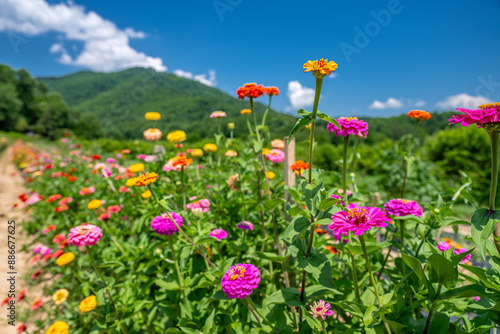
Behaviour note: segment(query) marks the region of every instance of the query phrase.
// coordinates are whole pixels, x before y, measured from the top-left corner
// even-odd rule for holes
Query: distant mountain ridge
[[[236,123],[236,135],[248,132],[244,116],[240,115],[240,110],[249,107],[248,101],[242,101],[215,88],[207,86],[195,81],[179,77],[173,74],[156,72],[150,69],[132,68],[123,71],[111,73],[97,73],[89,71],[83,71],[59,77],[42,77],[37,79],[61,94],[70,107],[80,111],[84,114],[92,114],[98,118],[106,136],[118,138],[140,138],[143,130],[154,125],[143,118],[145,112],[152,111],[160,112],[163,118],[153,126],[165,132],[180,129],[200,138],[212,137],[218,126],[217,121],[209,118],[211,111],[222,110],[229,114],[223,123],[232,122]],[[292,128],[295,121],[295,117],[271,110],[268,116],[268,124],[275,134],[284,135]],[[255,108],[259,119],[265,110],[264,104],[256,103]]]

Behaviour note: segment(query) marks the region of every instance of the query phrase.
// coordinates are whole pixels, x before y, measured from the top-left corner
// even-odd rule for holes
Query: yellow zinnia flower
[[[152,195],[151,191],[149,190],[146,191],[141,194],[142,199],[143,198],[146,199],[151,197]]]
[[[262,155],[264,155],[264,156],[270,153],[270,150],[266,148],[263,148],[262,151]]]
[[[75,254],[71,252],[67,252],[58,257],[56,261],[56,264],[61,267],[66,265],[73,261],[75,257]]]
[[[94,310],[97,305],[96,300],[96,296],[94,295],[92,295],[82,300],[79,306],[79,308],[80,312],[85,313]]]
[[[145,119],[154,121],[162,119],[160,113],[156,112],[147,112],[145,115]]]
[[[153,173],[146,172],[145,174],[141,175],[137,178],[136,185],[139,186],[146,186],[152,183],[156,182],[157,178],[158,177],[156,173],[152,172]]]
[[[266,172],[266,178],[269,179],[274,179],[275,177],[275,173],[271,171],[267,171],[269,172]]]
[[[126,184],[127,187],[131,187],[134,186],[137,180],[137,178],[135,177],[133,178],[131,178],[127,179]]]
[[[203,146],[203,150],[207,153],[213,153],[217,151],[217,146],[215,144],[211,143],[208,143]]]
[[[338,65],[333,61],[328,61],[328,59],[325,59],[321,58],[320,60],[308,61],[303,65],[304,71],[304,72],[308,72],[312,71],[312,74],[317,78],[323,78],[328,75],[330,75],[332,71],[335,71],[338,67]]]
[[[178,143],[182,142],[186,140],[186,134],[185,132],[180,130],[176,130],[167,134],[167,140],[172,143]]]
[[[205,154],[204,153],[202,149],[193,149],[191,152],[191,156],[196,157],[201,157]]]
[[[66,322],[62,321],[58,321],[54,323],[53,323],[46,332],[46,334],[69,334],[69,326]]]
[[[234,130],[235,126],[235,123],[228,123],[227,125],[229,130]]]
[[[241,112],[241,114],[245,115],[246,114],[250,114],[252,112],[251,109],[242,109]]]
[[[129,167],[129,172],[134,173],[138,173],[143,171],[145,167],[144,168],[144,164],[140,163],[136,163],[138,164],[134,164]]]
[[[94,199],[89,202],[87,207],[88,207],[89,210],[93,210],[98,208],[102,205],[102,201],[97,199]]]
[[[54,294],[52,298],[55,304],[58,305],[62,304],[65,300],[66,301],[69,294],[68,290],[64,289],[60,289]]]

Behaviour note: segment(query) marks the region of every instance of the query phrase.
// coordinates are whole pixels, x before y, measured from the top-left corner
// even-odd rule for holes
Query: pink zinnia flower
[[[24,202],[28,205],[32,205],[38,202],[43,198],[35,192],[36,193],[31,194],[30,197]]]
[[[457,108],[456,110],[465,114],[455,115],[449,120],[449,124],[460,123],[467,128],[468,125],[475,124],[480,128],[480,124],[489,123],[496,123],[500,122],[500,114],[496,108],[480,109],[474,110],[462,108]]]
[[[108,213],[116,213],[121,211],[121,209],[120,205],[112,205],[107,208]]]
[[[350,241],[348,239],[344,239],[342,240],[343,237],[347,236],[347,233],[343,233],[339,231],[333,231],[333,235],[335,239],[335,240],[346,243]]]
[[[214,229],[208,234],[211,236],[217,239],[220,241],[223,239],[227,238],[228,234],[225,230],[221,229]]]
[[[187,209],[198,212],[205,213],[208,211],[209,211],[210,203],[208,199],[202,199],[195,202],[189,203],[186,206]],[[192,200],[191,197],[190,200]]]
[[[360,207],[353,203],[351,203],[347,212],[343,211],[335,213],[332,217],[333,222],[328,228],[334,232],[347,233],[352,230],[355,235],[361,235],[373,227],[386,227],[388,222],[392,221],[387,217],[383,211],[375,207]]]
[[[384,208],[386,212],[390,215],[397,216],[402,216],[413,215],[419,217],[423,215],[423,210],[421,206],[415,201],[399,199],[393,199],[386,203],[385,202]]]
[[[130,191],[127,186],[122,186],[119,188],[119,192],[124,192],[122,193],[130,192]]]
[[[79,189],[79,194],[83,196],[85,195],[94,193],[96,190],[95,186],[90,186],[92,187],[86,187],[80,190]]]
[[[91,224],[84,223],[81,225],[70,229],[70,232],[68,236],[69,241],[72,245],[79,246],[90,246],[94,245],[99,241],[102,236],[102,232],[101,228]]]
[[[451,248],[451,245],[448,243],[444,241],[443,242],[439,242],[437,247],[439,250],[443,252]]]
[[[476,297],[472,297],[477,303],[480,299],[480,297],[474,296]]]
[[[224,275],[221,281],[222,289],[228,298],[232,299],[239,298],[244,299],[253,292],[253,290],[257,288],[260,281],[260,272],[258,268],[251,264],[242,264],[232,265]]]
[[[109,219],[110,217],[110,213],[104,213],[100,215],[100,216],[96,219],[100,221],[104,220],[105,221]]]
[[[265,155],[266,159],[270,161],[275,164],[283,162],[285,158],[285,154],[282,150],[278,149],[272,149],[269,153]]]
[[[152,155],[148,155],[144,158],[145,162],[152,162],[156,160],[156,156]]]
[[[254,225],[251,223],[247,221],[242,221],[238,223],[237,227],[244,230],[252,230],[254,229]]]
[[[22,301],[25,297],[27,291],[25,290],[27,289],[22,289],[24,290],[21,290],[18,296],[18,302]]]
[[[145,154],[139,154],[138,156],[137,154],[137,159],[145,160],[143,159],[145,159],[147,155]]]
[[[466,250],[468,249],[462,248],[458,249],[454,249],[454,254],[457,255],[468,251]],[[471,260],[471,254],[467,254],[461,261],[463,263],[465,263]]]
[[[368,124],[360,119],[359,121],[357,117],[341,117],[337,120],[341,126],[341,130],[337,128],[334,124],[328,122],[327,128],[330,133],[335,133],[335,136],[342,135],[340,136],[346,137],[349,135],[354,135],[360,137],[366,138],[368,131]]]
[[[227,114],[225,112],[221,111],[215,111],[211,113],[210,118],[215,118],[219,119],[225,117],[227,117]]]
[[[326,319],[325,316],[331,316],[334,314],[334,310],[330,310],[331,305],[328,302],[326,305],[324,300],[319,300],[318,302],[314,302],[313,305],[310,305],[311,310],[309,313],[313,315],[313,318],[320,317],[324,320]]]
[[[66,197],[62,199],[58,202],[59,207],[60,206],[63,206],[68,204],[72,202],[73,200],[73,198],[71,197]]]
[[[175,223],[171,220],[166,213],[165,213],[160,216],[156,216],[152,221],[151,225],[155,232],[160,235],[171,235],[178,232],[178,228],[175,224],[176,222],[178,226],[181,227],[183,222],[183,218],[175,212],[170,212],[170,214],[175,221]]]
[[[339,195],[332,194],[331,197],[331,198],[338,199],[342,199],[343,191],[343,189],[337,189],[337,192]],[[349,197],[353,192],[349,190],[346,190],[347,194],[347,197]],[[341,205],[344,206],[344,201],[340,202]]]
[[[115,163],[115,159],[111,158],[107,158],[106,161],[108,163]]]

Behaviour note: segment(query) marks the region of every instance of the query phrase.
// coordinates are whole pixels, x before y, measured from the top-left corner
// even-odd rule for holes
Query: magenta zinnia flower
[[[247,221],[242,221],[238,223],[237,227],[244,230],[252,230],[254,229],[254,225],[251,223]]]
[[[468,249],[462,248],[458,249],[454,249],[454,254],[457,255],[468,251],[466,250]],[[471,254],[467,254],[461,261],[463,263],[465,263],[471,260]]]
[[[309,313],[313,315],[313,318],[320,317],[324,320],[326,319],[325,316],[331,316],[334,314],[334,310],[330,310],[331,305],[328,302],[326,305],[324,300],[319,300],[318,302],[314,302],[313,305],[310,305],[311,310]]]
[[[439,242],[437,246],[438,249],[443,252],[451,248],[451,245],[448,243],[444,241],[440,242]]]
[[[353,203],[351,203],[347,212],[343,211],[335,213],[332,217],[333,222],[328,228],[334,232],[339,232],[345,234],[352,230],[355,235],[361,235],[373,227],[387,227],[387,222],[392,222],[381,209],[374,207],[360,207]]]
[[[214,229],[208,234],[211,236],[217,239],[220,241],[223,239],[227,238],[228,234],[225,230],[221,229]]]
[[[171,235],[178,232],[178,228],[175,224],[176,222],[178,226],[181,227],[183,222],[183,218],[175,212],[170,212],[170,216],[174,219],[175,223],[169,218],[168,214],[164,213],[160,216],[156,216],[152,221],[151,225],[155,232],[160,235]]]
[[[337,189],[337,193],[341,194],[339,195],[332,194],[331,197],[331,198],[338,199],[342,199],[343,191],[343,189]],[[348,198],[351,194],[352,196],[352,191],[348,190],[346,190],[347,194],[347,196]],[[344,201],[340,202],[341,205],[344,206]]]
[[[81,225],[70,229],[68,237],[69,242],[73,245],[78,246],[90,246],[94,245],[99,241],[102,236],[102,230],[97,226],[90,224],[84,223]]]
[[[449,124],[460,123],[467,128],[468,125],[475,124],[479,127],[483,124],[492,123],[500,123],[500,112],[499,107],[495,104],[491,104],[489,105],[485,105],[479,106],[479,109],[474,110],[462,108],[457,108],[456,110],[465,114],[455,115],[449,120]]]
[[[340,135],[346,137],[349,135],[354,135],[359,137],[366,138],[368,131],[368,124],[360,119],[359,121],[357,117],[342,117],[337,120],[342,128],[340,129],[332,123],[328,123],[327,128],[330,133],[335,133],[336,136]]]
[[[418,217],[422,216],[423,210],[421,206],[415,201],[399,199],[393,199],[386,203],[385,202],[384,208],[386,212],[390,215],[397,216],[401,216],[414,215]]]
[[[243,299],[252,293],[254,289],[256,289],[261,279],[260,276],[260,272],[258,268],[251,264],[242,264],[232,265],[224,275],[221,281],[222,289],[228,298],[232,299],[239,298]]]
[[[285,158],[285,154],[282,150],[278,149],[272,149],[269,153],[265,155],[266,159],[272,162],[273,163],[279,163],[283,162]]]

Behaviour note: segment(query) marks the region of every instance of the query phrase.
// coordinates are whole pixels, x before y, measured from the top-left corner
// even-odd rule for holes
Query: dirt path
[[[8,221],[15,220],[16,230],[15,238],[16,259],[15,270],[17,273],[15,282],[17,293],[27,286],[21,282],[21,277],[27,272],[28,266],[28,254],[21,252],[21,244],[23,239],[20,227],[21,221],[27,216],[22,209],[12,209],[13,204],[19,201],[17,197],[24,192],[23,181],[19,173],[11,162],[12,147],[8,147],[0,156],[0,261],[0,302],[7,298],[11,284],[7,281],[12,275],[6,273],[11,271],[8,264]],[[13,334],[17,333],[17,327],[20,323],[20,310],[16,299],[16,310],[17,316],[16,325],[12,326],[7,323],[8,310],[6,305],[0,308],[0,333],[5,334]],[[23,309],[27,309],[24,305]],[[26,304],[26,301],[21,302]]]

